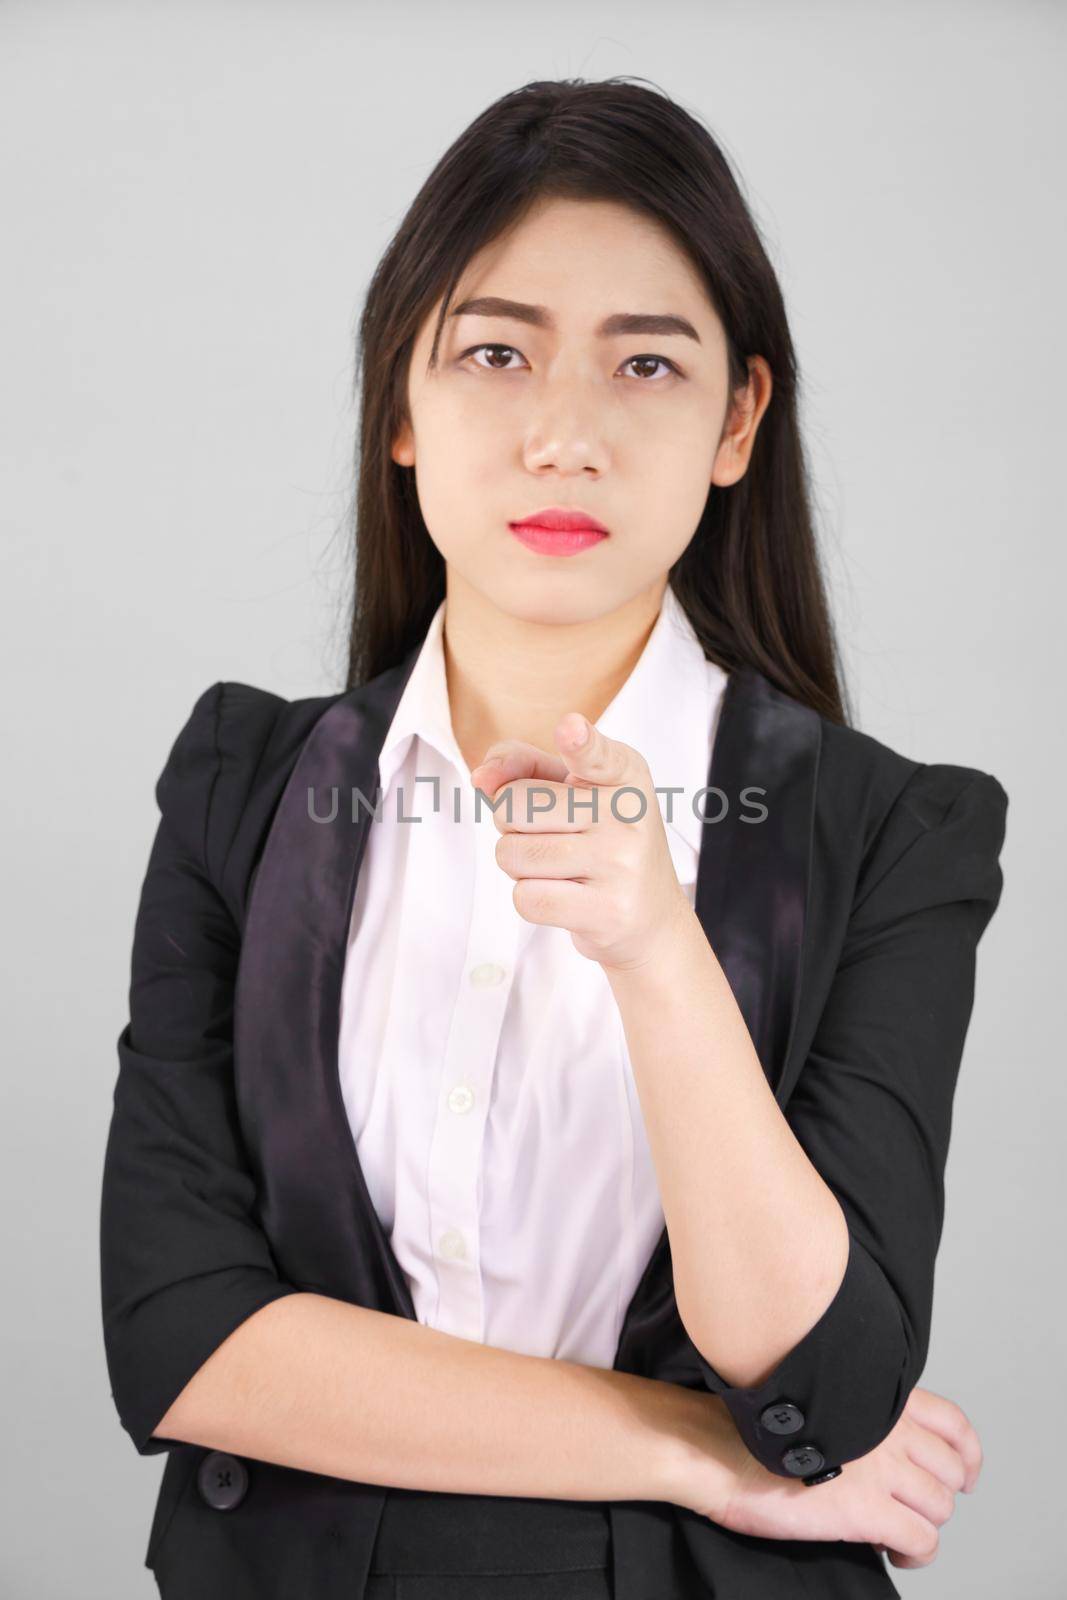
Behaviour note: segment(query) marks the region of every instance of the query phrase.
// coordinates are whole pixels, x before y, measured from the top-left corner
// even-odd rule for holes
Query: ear
[[[414,465],[415,459],[414,436],[409,422],[405,421],[398,430],[391,447],[391,457],[396,464],[410,467]]]
[[[773,386],[770,368],[766,360],[759,355],[748,357],[748,379],[741,388],[734,391],[712,470],[711,480],[713,484],[724,487],[736,483],[744,474],[748,467],[758,427],[770,401]]]

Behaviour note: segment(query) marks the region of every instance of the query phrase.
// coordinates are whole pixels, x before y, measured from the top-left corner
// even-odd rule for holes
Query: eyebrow
[[[598,337],[641,334],[680,335],[701,343],[698,333],[688,320],[675,314],[628,313],[621,312],[608,315],[594,330]],[[553,331],[557,325],[546,307],[528,304],[494,296],[484,296],[464,300],[450,312],[448,316],[475,315],[511,319]]]

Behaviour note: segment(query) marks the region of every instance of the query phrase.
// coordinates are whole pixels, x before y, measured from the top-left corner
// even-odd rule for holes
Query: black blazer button
[[[793,1476],[804,1477],[821,1471],[825,1464],[825,1458],[819,1450],[810,1444],[794,1446],[784,1452],[781,1459],[786,1472]]]
[[[767,1431],[779,1435],[789,1435],[801,1430],[805,1424],[805,1417],[801,1409],[791,1402],[783,1401],[765,1408],[760,1415],[760,1422]]]
[[[239,1458],[227,1453],[215,1451],[208,1454],[200,1464],[197,1479],[199,1491],[207,1505],[221,1511],[233,1509],[244,1499],[248,1485],[248,1474],[245,1465]]]

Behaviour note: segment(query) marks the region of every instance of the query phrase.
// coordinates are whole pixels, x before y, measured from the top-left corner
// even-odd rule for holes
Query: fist
[[[675,939],[692,910],[674,869],[651,774],[643,757],[633,748],[602,733],[580,713],[568,712],[554,728],[555,753],[517,741],[494,743],[471,775],[473,786],[494,803],[493,821],[501,835],[496,847],[497,865],[514,880],[513,903],[524,920],[567,929],[578,952],[611,971],[630,971],[652,960]]]

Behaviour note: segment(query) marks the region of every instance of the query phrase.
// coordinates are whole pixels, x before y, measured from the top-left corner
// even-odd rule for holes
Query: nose
[[[541,393],[534,414],[529,420],[524,445],[524,462],[529,471],[541,473],[550,470],[563,474],[600,474],[608,467],[609,449],[603,425],[602,403],[597,396],[572,384],[546,384]]]

